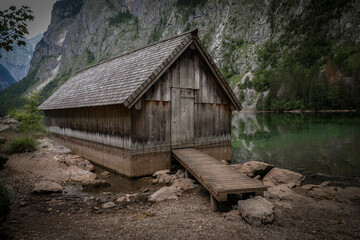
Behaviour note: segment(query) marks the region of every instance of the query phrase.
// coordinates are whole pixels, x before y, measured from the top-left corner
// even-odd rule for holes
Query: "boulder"
[[[303,181],[304,181],[305,177],[302,175],[289,170],[277,168],[273,168],[267,173],[263,179],[263,181],[264,185],[269,186],[274,186],[282,184],[287,184],[291,187],[296,186],[300,186]]]
[[[174,176],[167,174],[160,174],[158,175],[157,176],[157,183],[163,184],[167,184],[172,182],[176,176]]]
[[[102,203],[102,208],[106,209],[115,207],[116,206],[114,202],[107,202],[103,204]]]
[[[309,195],[313,198],[320,200],[331,200],[335,198],[335,196],[338,192],[336,187],[317,187],[315,188],[314,188],[309,191]]]
[[[239,210],[242,217],[250,224],[256,226],[260,226],[261,224],[265,224],[272,223],[274,220],[274,205],[270,202],[264,198],[259,196],[251,199],[243,200],[238,201]]]
[[[266,175],[270,170],[274,168],[275,167],[271,165],[263,162],[251,161],[244,163],[240,169],[239,170],[240,172],[249,176],[249,177],[253,177],[257,175],[259,175],[262,177]]]
[[[193,189],[197,186],[194,184],[194,180],[193,180],[189,178],[178,178],[180,179],[176,179],[173,184],[172,187],[174,187],[183,192],[186,191],[188,191]]]
[[[178,199],[179,196],[181,196],[181,193],[179,189],[175,187],[171,186],[169,187],[163,187],[151,195],[150,196],[148,200],[152,202],[158,202],[167,200]]]
[[[67,170],[70,176],[70,180],[73,181],[77,181],[82,182],[84,181],[95,180],[97,176],[96,175],[96,174],[89,171],[84,170],[79,168],[80,167],[74,166],[69,166]]]
[[[62,192],[63,188],[60,184],[54,182],[46,181],[43,181],[36,183],[32,191],[34,193],[51,193]]]
[[[96,188],[102,188],[110,186],[110,183],[106,182],[108,181],[102,180],[94,179],[96,180],[89,180],[82,182],[82,186],[83,190],[88,190],[86,191]]]
[[[287,184],[282,184],[277,186],[269,187],[268,190],[263,194],[267,197],[268,197],[281,200],[298,201],[307,202],[311,200],[303,196],[296,193],[292,190],[291,190]]]

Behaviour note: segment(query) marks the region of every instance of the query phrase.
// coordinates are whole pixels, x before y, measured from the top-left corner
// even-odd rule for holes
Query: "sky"
[[[53,5],[57,0],[0,0],[0,10],[4,10],[9,8],[9,7],[13,5],[17,7],[20,7],[24,5],[29,6],[32,11],[35,18],[34,21],[28,22],[28,28],[29,34],[24,37],[29,38],[31,38],[35,36],[40,33],[44,33],[47,29],[48,25],[50,24],[52,7]]]

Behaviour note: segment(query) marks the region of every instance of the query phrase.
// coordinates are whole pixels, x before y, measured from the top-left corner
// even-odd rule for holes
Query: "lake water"
[[[241,113],[233,115],[232,124],[232,157],[233,163],[243,163],[251,160],[267,162],[278,167],[296,171],[308,176],[324,176],[329,178],[345,179],[345,181],[360,184],[360,113],[354,113]]]

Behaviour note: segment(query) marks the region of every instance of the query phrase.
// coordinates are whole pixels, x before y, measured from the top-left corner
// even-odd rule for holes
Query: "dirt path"
[[[308,203],[293,201],[283,206],[276,206],[276,221],[272,224],[259,227],[250,226],[239,216],[230,216],[226,213],[211,212],[209,206],[209,196],[199,187],[182,195],[179,199],[161,202],[155,204],[147,202],[145,193],[134,201],[122,203],[116,203],[116,207],[108,209],[100,208],[103,202],[116,199],[120,193],[86,193],[80,191],[80,185],[66,183],[64,193],[48,194],[39,195],[31,193],[34,183],[42,179],[32,174],[15,172],[8,168],[0,172],[0,180],[11,190],[12,200],[11,213],[1,228],[2,233],[14,239],[360,239],[360,203],[340,203],[328,200],[318,201],[312,201]]]

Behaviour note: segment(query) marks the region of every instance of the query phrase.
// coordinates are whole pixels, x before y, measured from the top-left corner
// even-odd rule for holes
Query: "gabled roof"
[[[191,31],[147,46],[103,62],[82,70],[76,73],[39,107],[42,110],[60,109],[122,104],[129,108],[133,106],[136,102],[156,81],[181,54],[191,43],[194,43],[209,65],[221,85],[233,104],[236,110],[240,110],[241,106],[237,99],[225,81],[214,63],[202,46],[197,36],[197,29]]]

